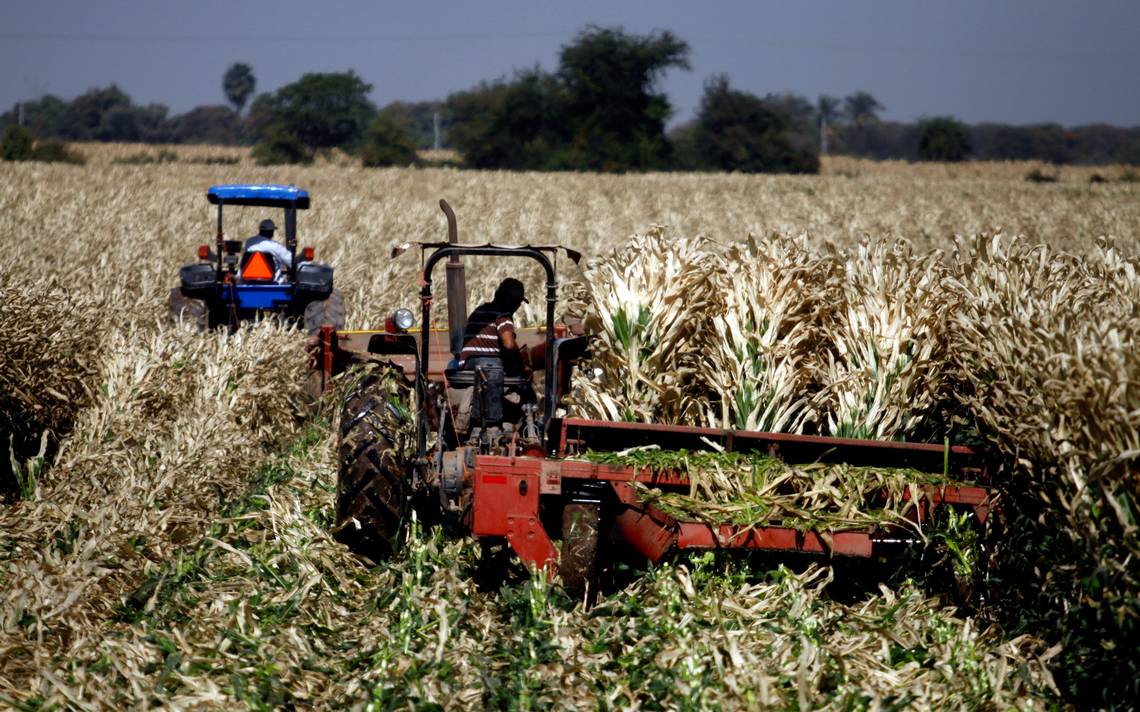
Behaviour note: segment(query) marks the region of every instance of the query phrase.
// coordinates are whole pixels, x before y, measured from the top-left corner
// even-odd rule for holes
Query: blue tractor
[[[207,192],[207,200],[217,207],[216,245],[212,251],[208,245],[198,247],[199,263],[182,266],[180,271],[181,285],[170,292],[169,314],[172,319],[192,322],[203,330],[224,326],[232,330],[245,321],[274,316],[303,327],[308,334],[314,334],[325,324],[341,329],[344,325],[344,304],[340,293],[333,288],[333,268],[313,261],[312,247],[297,248],[297,211],[310,208],[309,193],[292,185],[213,185]],[[250,206],[283,209],[285,245],[263,237],[247,241],[226,239],[223,230],[223,209],[227,206]],[[264,220],[261,227],[277,227],[271,220]]]

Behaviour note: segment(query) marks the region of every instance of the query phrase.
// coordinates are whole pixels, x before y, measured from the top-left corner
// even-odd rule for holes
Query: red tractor
[[[641,446],[765,454],[792,463],[833,462],[903,468],[943,474],[958,482],[988,482],[987,460],[970,447],[858,440],[748,431],[579,419],[558,415],[575,365],[588,354],[589,337],[555,322],[557,286],[553,259],[562,248],[542,246],[459,245],[453,212],[441,201],[449,222],[449,242],[420,243],[422,329],[414,333],[409,310],[395,311],[383,332],[338,332],[327,326],[321,331],[317,363],[321,378],[329,379],[348,362],[381,364],[400,375],[396,382],[373,375],[361,380],[346,399],[342,419],[336,525],[338,538],[375,559],[388,555],[413,507],[422,520],[441,523],[457,534],[473,536],[486,545],[505,543],[525,564],[559,575],[570,592],[593,591],[608,542],[621,542],[654,562],[676,551],[688,549],[764,550],[868,558],[919,539],[901,527],[822,533],[781,526],[719,525],[676,518],[641,499],[635,482],[667,491],[689,492],[690,478],[682,468],[655,470],[600,463],[583,458],[586,451],[616,451]],[[542,392],[534,404],[523,400],[514,411],[517,419],[495,439],[468,440],[475,423],[465,423],[460,410],[467,394],[481,386],[477,372],[447,368],[460,351],[466,308],[462,257],[477,256],[537,262],[546,274],[546,320],[540,329],[518,331],[517,340],[528,349]],[[982,523],[992,511],[992,492],[985,486],[922,486],[908,516],[928,520],[936,507],[969,508]],[[449,330],[430,330],[435,268],[447,261]],[[520,378],[507,378],[507,391],[524,392],[531,385]],[[400,404],[400,392],[406,394],[414,403]]]

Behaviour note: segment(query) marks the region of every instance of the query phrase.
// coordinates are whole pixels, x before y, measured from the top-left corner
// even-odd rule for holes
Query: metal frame
[[[553,418],[557,393],[557,384],[554,378],[554,341],[555,337],[554,314],[557,290],[555,271],[552,263],[541,249],[528,247],[465,246],[457,244],[436,248],[424,263],[421,275],[421,302],[422,308],[421,329],[431,324],[432,286],[432,276],[435,266],[445,258],[468,256],[486,256],[528,258],[537,261],[546,272],[546,324],[544,364],[545,379],[544,410],[542,426],[544,445],[547,438],[547,427]],[[421,337],[421,352],[416,371],[417,404],[421,414],[426,412],[426,390],[423,385],[430,368],[430,339]],[[426,424],[421,417],[417,425],[417,450],[420,457],[426,456]]]

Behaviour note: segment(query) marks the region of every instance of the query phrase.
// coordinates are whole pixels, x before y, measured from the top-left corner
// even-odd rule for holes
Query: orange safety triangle
[[[242,273],[243,280],[272,280],[275,276],[263,253],[259,252],[253,252]]]

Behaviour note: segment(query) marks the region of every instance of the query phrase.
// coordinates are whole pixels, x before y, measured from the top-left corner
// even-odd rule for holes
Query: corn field
[[[82,146],[87,166],[0,163],[0,428],[10,472],[0,510],[0,704],[18,708],[584,708],[1040,708],[1059,705],[1130,707],[1140,696],[1137,497],[1140,492],[1140,184],[1115,179],[1091,185],[1078,168],[1045,185],[1025,182],[1026,164],[911,167],[833,158],[820,176],[506,174],[442,169],[365,170],[336,155],[311,167],[258,168],[236,149],[177,147],[175,160],[143,165],[115,161],[154,149],[135,146]],[[581,267],[560,261],[560,316],[578,316],[596,336],[592,362],[574,380],[573,414],[609,419],[983,445],[1003,461],[1006,528],[990,538],[993,595],[981,607],[958,608],[909,568],[850,592],[856,573],[835,560],[788,568],[775,560],[705,554],[634,572],[592,608],[571,599],[555,584],[509,567],[496,591],[480,580],[480,547],[413,525],[398,557],[375,567],[330,538],[337,470],[335,397],[312,409],[302,393],[306,358],[299,335],[266,322],[226,337],[166,323],[166,299],[178,272],[214,234],[205,188],[225,182],[295,183],[313,194],[313,208],[299,215],[299,239],[335,268],[350,328],[378,328],[391,308],[415,305],[417,259],[389,257],[394,243],[443,238],[442,196],[456,208],[462,242],[563,244],[587,255]],[[713,463],[694,497],[661,504],[750,520],[773,510],[826,529],[871,521],[851,502],[870,488],[901,492],[897,473]],[[469,304],[484,300],[507,273],[541,294],[539,270],[475,260],[468,263]],[[267,210],[227,209],[228,237],[251,236]]]

